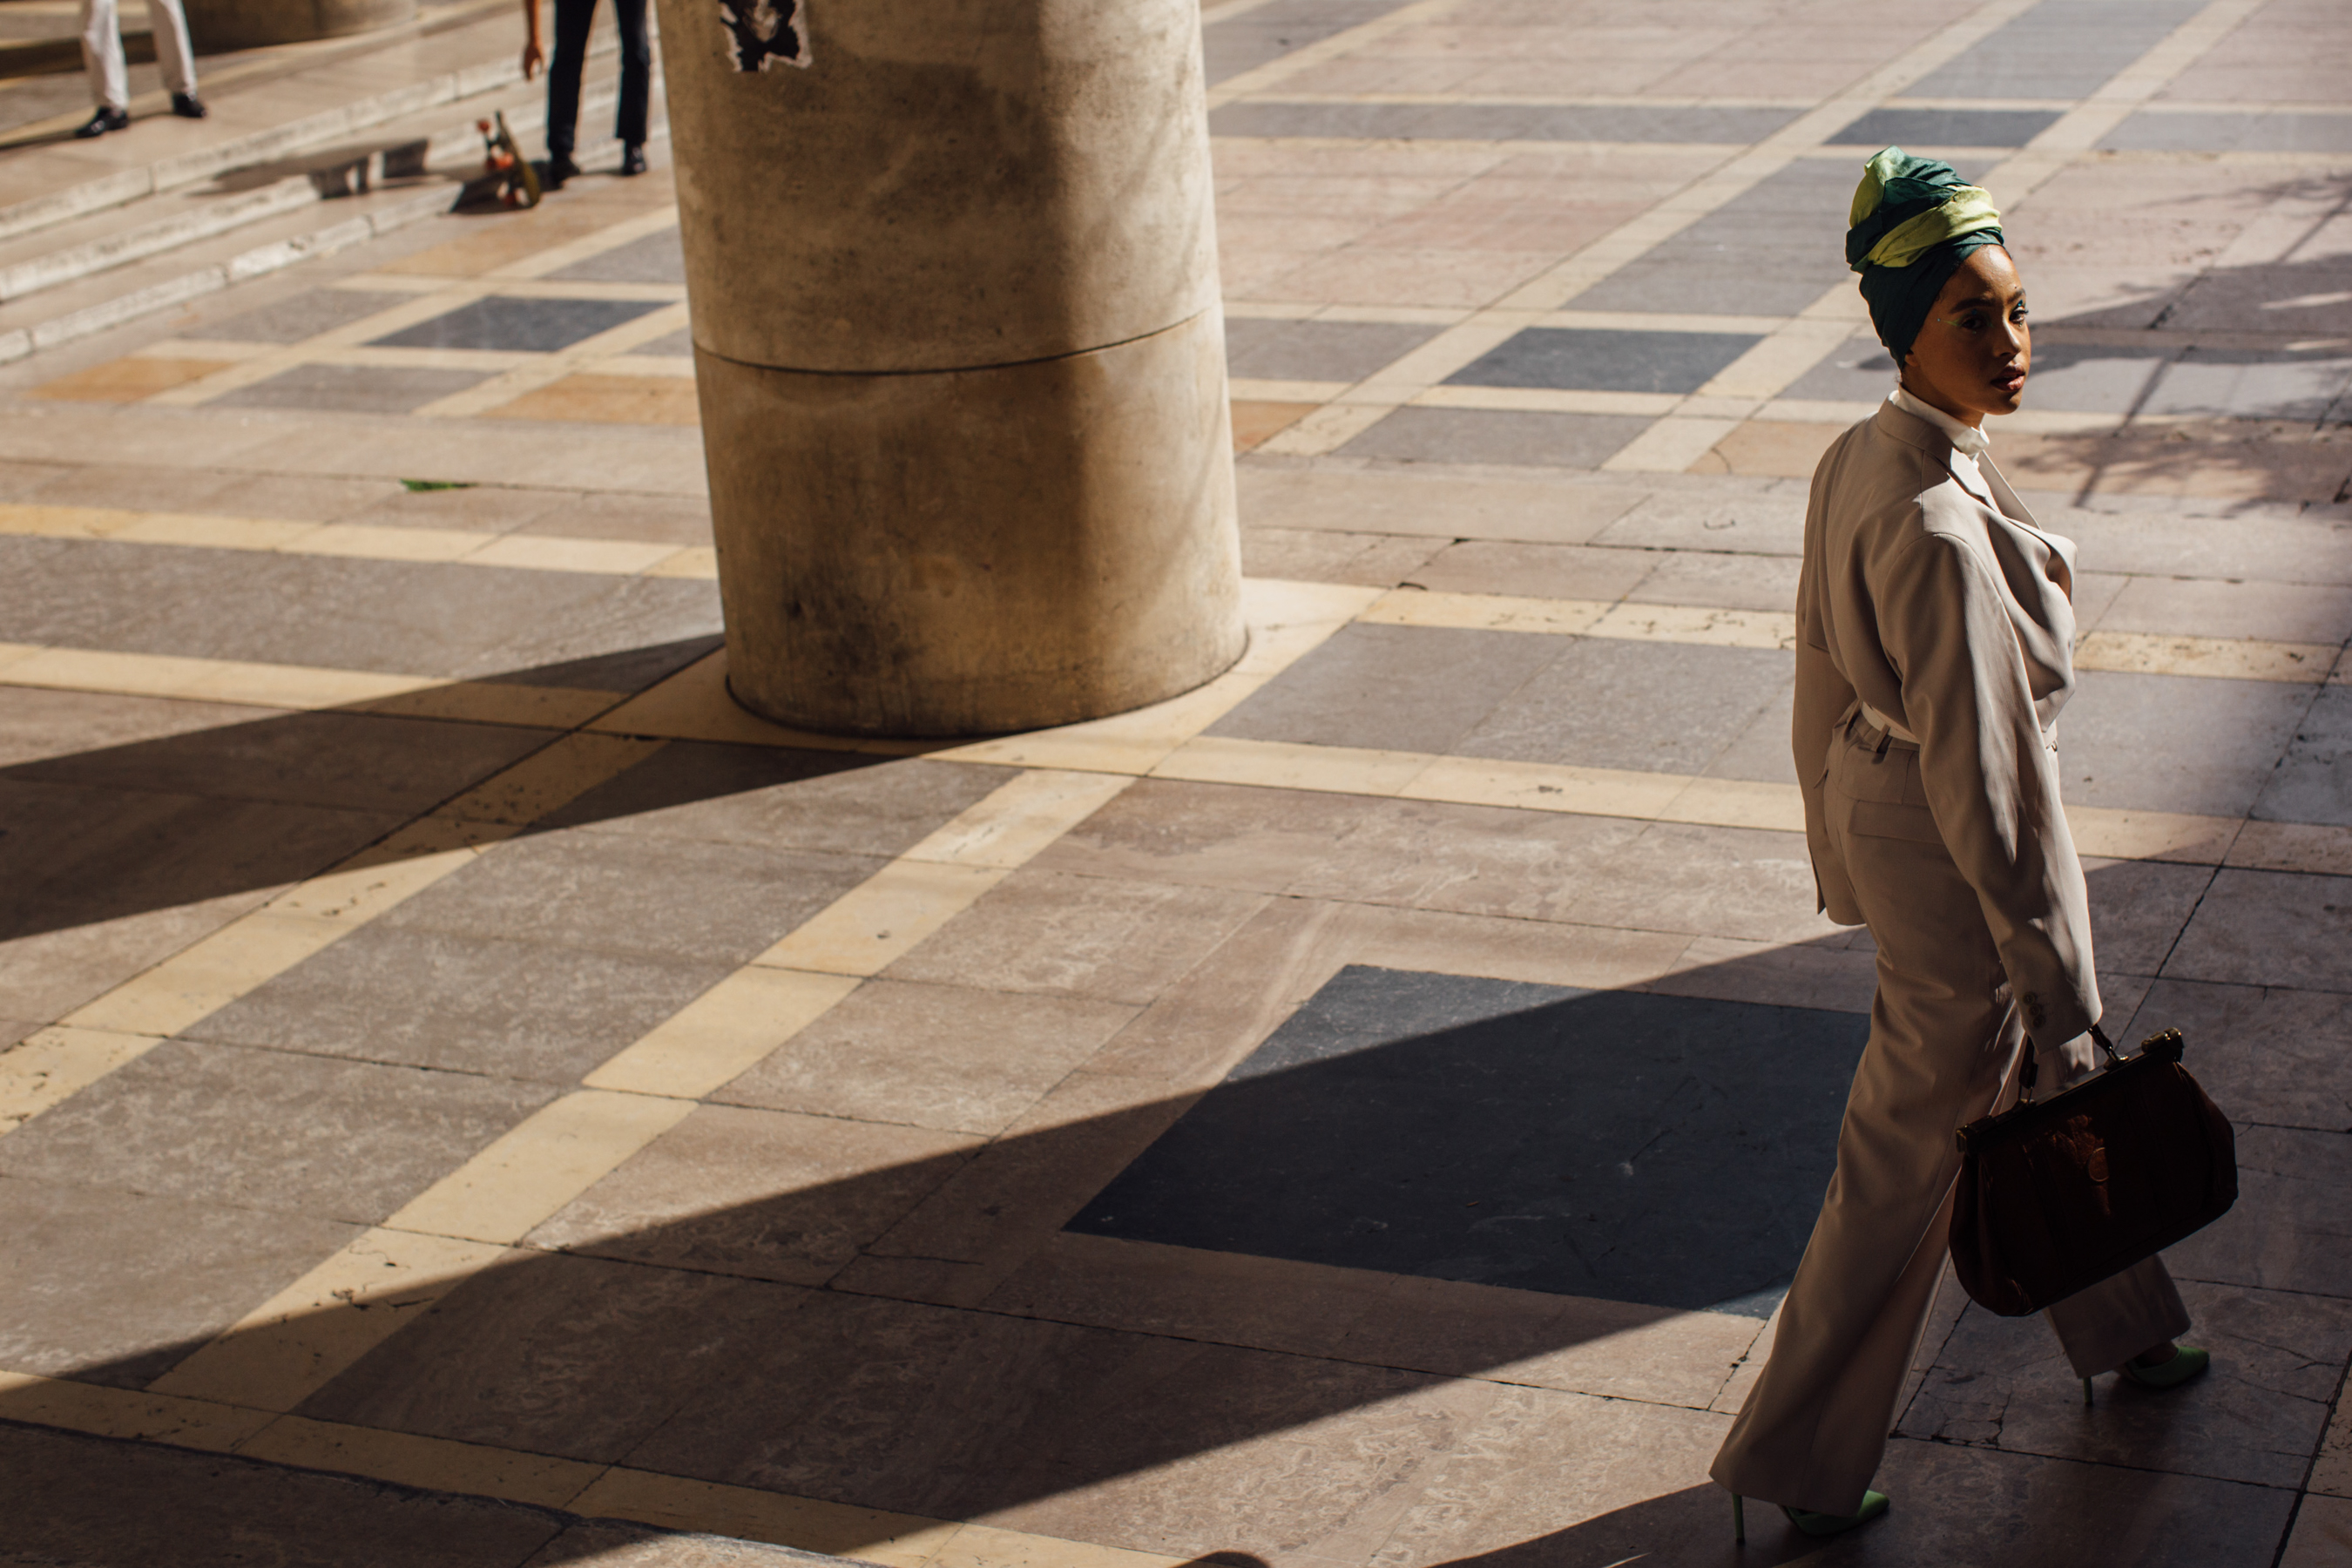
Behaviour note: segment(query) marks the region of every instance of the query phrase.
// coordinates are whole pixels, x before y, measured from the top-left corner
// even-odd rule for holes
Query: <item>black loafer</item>
[[[75,131],[74,135],[78,138],[94,138],[108,132],[127,129],[131,121],[127,110],[101,107],[93,115],[90,120]]]
[[[559,189],[570,179],[578,175],[582,172],[568,153],[551,153],[546,164],[541,183],[546,189]]]
[[[193,120],[201,120],[207,116],[208,110],[205,105],[192,93],[173,92],[171,96],[171,109],[173,115]]]
[[[619,169],[619,174],[625,176],[633,176],[645,173],[648,165],[641,144],[626,144]]]

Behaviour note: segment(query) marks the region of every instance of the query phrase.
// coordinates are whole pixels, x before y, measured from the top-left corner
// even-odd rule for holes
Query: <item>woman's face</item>
[[[1973,426],[1985,416],[2011,414],[2019,408],[2032,358],[2023,286],[2005,248],[1988,245],[1970,253],[1948,280],[1903,365],[1902,384],[1919,397]]]

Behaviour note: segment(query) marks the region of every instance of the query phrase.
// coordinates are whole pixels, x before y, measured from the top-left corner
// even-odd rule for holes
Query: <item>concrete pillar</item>
[[[831,731],[948,736],[1038,727],[1128,710],[1191,689],[1233,663],[1244,643],[1196,0],[657,0],[732,688],[738,701],[783,723]]]

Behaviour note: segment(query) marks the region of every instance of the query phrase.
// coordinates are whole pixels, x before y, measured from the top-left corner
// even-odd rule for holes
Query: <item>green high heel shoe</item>
[[[1891,1506],[1887,1495],[1866,1489],[1860,1510],[1854,1515],[1843,1516],[1815,1512],[1781,1505],[1781,1510],[1794,1527],[1806,1535],[1818,1538],[1839,1535],[1885,1515]],[[1736,1543],[1745,1542],[1744,1497],[1736,1493],[1732,1494]]]
[[[2181,1386],[2207,1372],[2210,1363],[2210,1352],[2201,1348],[2182,1344],[2176,1346],[2174,1355],[2164,1362],[2151,1365],[2141,1365],[2136,1361],[2128,1361],[2117,1369],[2119,1373],[2139,1386],[2155,1391],[2165,1391]],[[2086,1405],[2093,1404],[2093,1385],[2091,1378],[2083,1379],[2084,1401]]]

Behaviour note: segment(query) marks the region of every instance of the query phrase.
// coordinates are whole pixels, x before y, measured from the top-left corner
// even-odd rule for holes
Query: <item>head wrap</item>
[[[1950,165],[1889,147],[1869,159],[1851,207],[1845,254],[1860,282],[1875,330],[1898,365],[1906,359],[1947,280],[1969,254],[1984,246],[2005,244],[1993,201],[1984,189],[1965,184]]]

